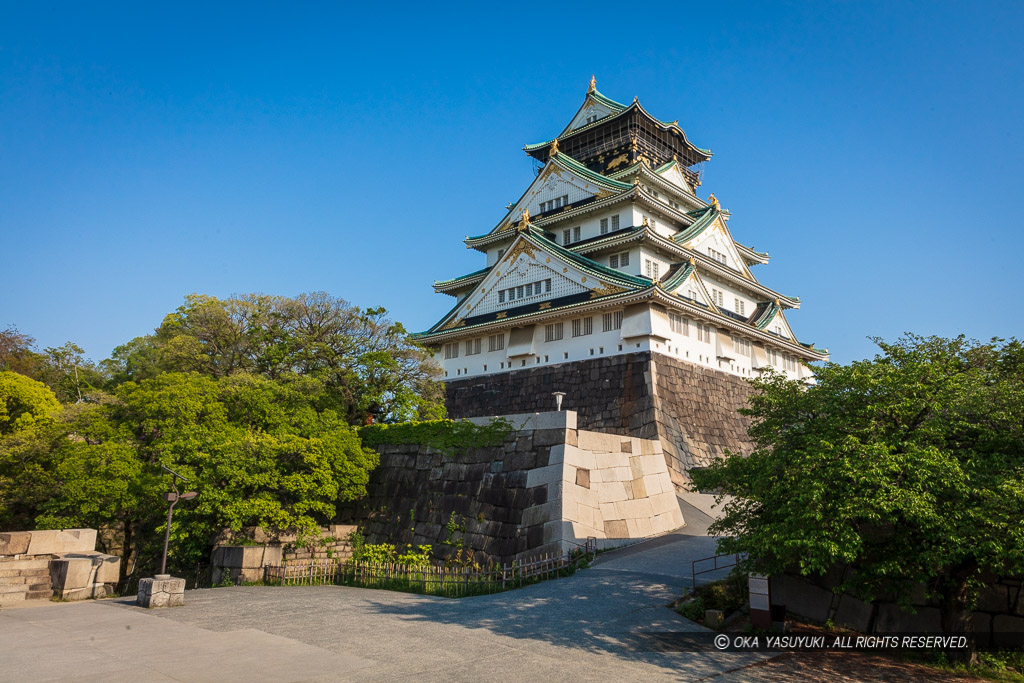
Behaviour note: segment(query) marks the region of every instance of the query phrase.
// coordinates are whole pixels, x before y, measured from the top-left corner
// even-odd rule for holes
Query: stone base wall
[[[349,559],[352,555],[352,548],[349,537],[357,526],[336,524],[320,528],[317,536],[301,539],[293,532],[268,533],[260,527],[246,527],[237,532],[223,530],[215,540],[211,555],[212,584],[216,585],[226,582],[236,583],[261,581],[264,577],[264,567],[269,566],[310,564]]]
[[[119,578],[120,558],[95,551],[96,529],[72,529],[68,530],[43,530],[0,533],[0,606],[56,597],[66,601],[111,596]]]
[[[862,601],[846,593],[835,594],[832,590],[842,582],[843,569],[837,567],[822,577],[806,577],[787,574],[771,577],[772,603],[786,606],[787,612],[822,624],[831,619],[838,627],[851,629],[863,633],[886,634],[910,633],[941,633],[939,602],[926,599],[924,587],[920,586],[912,598],[913,613],[901,609],[894,600]],[[994,579],[980,591],[972,616],[974,630],[979,646],[1024,647],[1024,590],[1021,579],[1005,578]]]
[[[351,519],[359,520],[369,542],[431,546],[436,557],[452,556],[465,549],[481,564],[506,562],[543,552],[566,553],[595,538],[599,547],[610,547],[678,528],[684,523],[658,442],[577,429],[577,413],[568,411],[505,416],[515,429],[501,445],[448,455],[417,444],[379,445],[380,463],[371,475],[367,498],[348,511]]]
[[[541,411],[554,409],[553,391],[566,392],[562,407],[578,412],[580,428],[660,441],[674,483],[681,485],[690,480],[686,472],[691,468],[705,466],[727,450],[749,454],[753,447],[747,435],[749,419],[737,412],[746,402],[752,390],[745,379],[724,372],[650,352],[642,352],[511,371],[504,374],[446,382],[446,396],[449,415],[454,418],[475,417],[500,413]]]

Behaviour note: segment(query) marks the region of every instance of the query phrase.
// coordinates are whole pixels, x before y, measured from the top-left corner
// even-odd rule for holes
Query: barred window
[[[571,241],[571,231],[567,229],[563,231],[563,245],[569,245]]]
[[[734,311],[739,314],[744,315],[745,304],[744,300],[737,298],[735,300],[735,306]]]
[[[500,304],[505,302],[506,294],[505,290],[499,290],[498,294],[498,298]]]
[[[449,343],[445,345],[445,359],[453,359],[459,357],[459,345],[457,341],[453,343]]]
[[[702,342],[709,343],[711,342],[711,327],[702,323],[697,323],[697,339]]]
[[[621,311],[616,311],[611,313],[606,313],[602,315],[602,321],[603,331],[606,332],[621,329],[623,312]]]
[[[608,231],[608,218],[601,218],[600,221],[600,234],[606,234]]]
[[[593,330],[593,317],[586,317],[584,318],[574,319],[572,322],[572,337],[578,337],[592,334]]]
[[[619,215],[613,215],[611,218],[611,229],[616,231],[619,227]]]
[[[750,341],[741,337],[733,336],[733,343],[735,354],[750,357],[752,352]]]
[[[573,241],[579,241],[581,238],[581,226],[577,226],[573,228]]]
[[[465,341],[466,348],[465,352],[467,356],[471,355],[475,355],[481,353],[481,338],[474,339]]]
[[[504,349],[504,334],[490,335],[488,339],[488,348],[489,352],[492,352]]]
[[[545,342],[557,341],[563,339],[563,322],[558,322],[556,323],[545,325]]]

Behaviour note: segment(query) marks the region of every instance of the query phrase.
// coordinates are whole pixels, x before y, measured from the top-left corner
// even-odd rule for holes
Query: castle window
[[[697,339],[702,342],[709,343],[711,342],[711,327],[702,323],[696,323],[697,331]]]
[[[689,331],[688,328],[688,319],[685,318],[678,314],[673,312],[669,312],[670,328],[672,332],[688,336]]]
[[[563,322],[558,322],[556,323],[545,325],[545,342],[559,341],[563,339]]]
[[[629,263],[629,252],[624,252],[612,255],[609,260],[610,267],[615,268],[626,267]]]
[[[517,299],[522,298],[524,298],[524,286],[518,286],[515,288],[516,292],[516,297]]]
[[[717,306],[722,307],[724,304],[724,296],[721,290],[716,289],[712,289],[712,299]]]
[[[568,229],[563,230],[563,245],[569,245],[571,241],[571,231]]]
[[[612,313],[606,313],[602,315],[603,332],[606,332],[621,329],[623,313],[622,311],[616,311]]]
[[[613,215],[611,218],[611,228],[613,231],[619,229],[619,215]]]
[[[500,260],[503,256],[506,250],[503,248],[502,248],[498,250],[498,257],[496,257]]]
[[[546,279],[544,280],[545,288],[545,293],[549,293],[551,290],[551,279]]]
[[[745,302],[737,297],[735,300],[735,306],[734,311],[737,313],[742,315],[745,314]]]
[[[481,341],[480,337],[475,339],[465,341],[466,348],[465,352],[467,356],[471,355],[475,355],[481,353]]]
[[[529,297],[533,296],[533,285],[534,284],[530,283],[526,285],[525,286],[525,297]]]
[[[735,352],[738,355],[749,357],[751,356],[751,343],[749,340],[734,336],[733,337],[733,344]]]
[[[573,241],[579,241],[581,238],[581,226],[577,226],[573,228]]]
[[[445,345],[445,359],[451,359],[458,358],[459,354],[459,346],[458,342],[454,342]]]
[[[606,234],[608,231],[608,219],[603,217],[600,221],[600,234]]]
[[[727,265],[727,258],[725,254],[709,247],[708,251],[711,258],[716,261],[724,265]]]
[[[584,318],[574,319],[572,322],[572,337],[578,337],[592,334],[593,330],[593,317],[586,317]]]
[[[492,352],[504,349],[504,334],[490,335],[488,339],[488,348],[489,352]]]
[[[506,294],[505,290],[499,290],[498,295],[498,299],[499,303],[503,303],[505,302]]]

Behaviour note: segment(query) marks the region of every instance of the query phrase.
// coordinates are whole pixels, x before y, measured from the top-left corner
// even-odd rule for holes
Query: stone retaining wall
[[[507,373],[446,382],[446,396],[449,415],[454,418],[483,416],[501,412],[526,412],[550,410],[554,407],[553,391],[566,392],[562,406],[579,414],[579,428],[660,440],[674,483],[683,484],[689,480],[687,472],[690,468],[704,466],[727,450],[748,453],[753,449],[747,434],[750,419],[738,413],[752,391],[743,378],[695,364],[648,352],[643,352],[511,371]]]
[[[371,475],[367,498],[347,511],[350,519],[360,521],[369,542],[432,546],[435,556],[451,556],[467,548],[479,563],[504,562],[543,552],[564,553],[586,543],[588,536],[597,539],[598,546],[610,547],[678,528],[683,522],[660,443],[654,441],[577,429],[577,413],[566,411],[504,416],[516,428],[501,445],[448,455],[417,444],[379,445],[380,463]]]
[[[835,594],[832,589],[841,584],[843,569],[838,567],[821,577],[806,577],[786,574],[771,577],[772,603],[786,606],[789,613],[820,623],[831,619],[838,627],[849,628],[862,633],[887,634],[915,632],[922,633],[941,633],[939,602],[925,598],[924,586],[919,587],[912,599],[913,613],[901,610],[894,600],[862,601],[846,593]],[[1020,579],[998,578],[982,588],[972,615],[975,633],[980,646],[1024,647],[1024,590]]]

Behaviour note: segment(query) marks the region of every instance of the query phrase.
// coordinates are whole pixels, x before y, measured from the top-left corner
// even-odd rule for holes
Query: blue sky
[[[1024,337],[1020,308],[1024,161],[1024,49],[1024,6],[1020,3],[726,3],[627,5],[620,3],[345,7],[338,3],[105,4],[0,2],[0,328],[15,325],[47,347],[73,339],[98,361],[125,340],[148,333],[192,291],[220,296],[249,292],[289,295],[321,289],[362,306],[384,306],[411,330],[426,329],[454,303],[432,291],[431,283],[483,267],[483,255],[465,249],[461,238],[490,230],[531,181],[531,164],[520,147],[555,135],[579,107],[592,72],[602,93],[624,102],[636,96],[659,119],[677,119],[695,144],[712,149],[701,194],[713,192],[731,212],[735,239],[772,254],[772,262],[754,271],[766,286],[802,297],[803,307],[789,316],[798,338],[828,347],[841,363],[874,353],[867,336],[895,337],[903,333]]]

